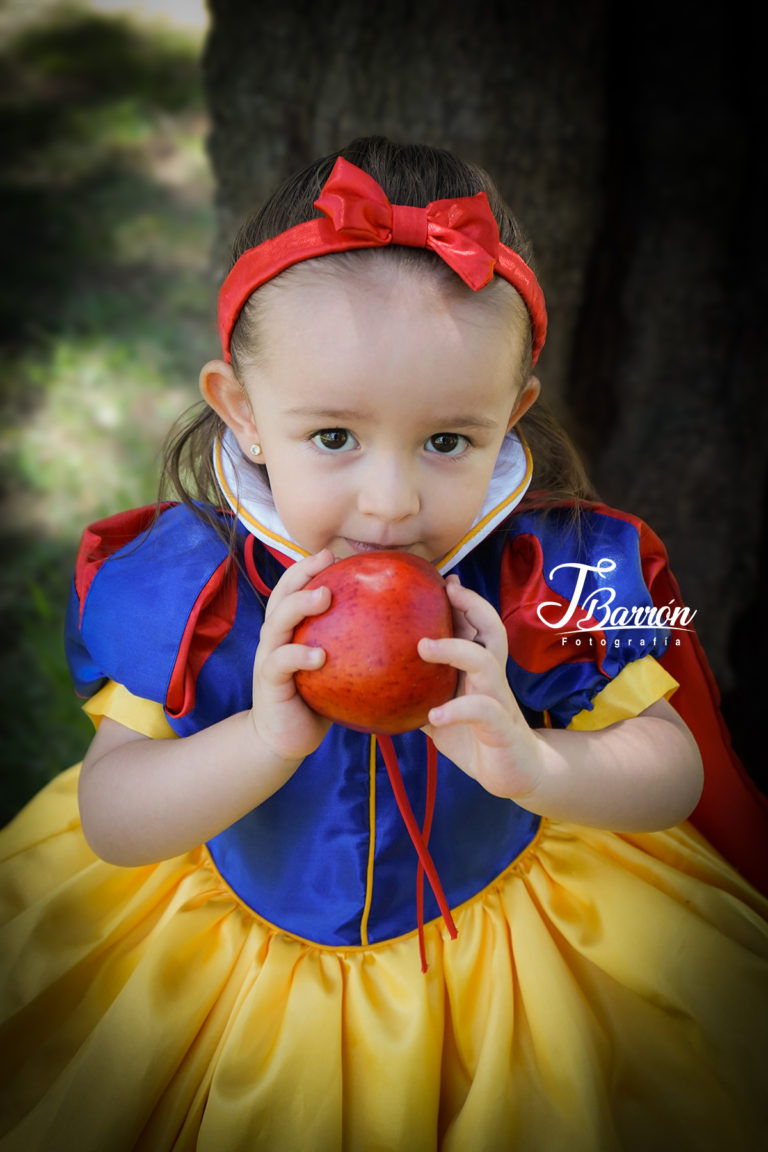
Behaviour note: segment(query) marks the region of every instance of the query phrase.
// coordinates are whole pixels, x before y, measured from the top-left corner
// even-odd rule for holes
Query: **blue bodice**
[[[182,506],[171,506],[147,532],[141,519],[93,525],[78,568],[68,623],[69,664],[82,695],[91,695],[107,678],[125,685],[133,694],[162,703],[175,732],[183,737],[250,706],[253,659],[264,614],[264,599],[228,557],[226,546],[214,531]],[[379,748],[371,736],[333,726],[320,746],[275,795],[209,842],[210,851],[219,871],[242,900],[270,922],[298,936],[326,945],[361,945],[391,938],[416,929],[417,856],[392,792]],[[632,645],[617,645],[611,631],[599,633],[604,642],[592,650],[565,646],[543,625],[535,609],[544,599],[567,605],[574,589],[572,575],[562,565],[579,554],[617,556],[623,602],[634,605],[651,602],[643,581],[636,523],[595,513],[573,536],[556,515],[515,514],[505,530],[494,532],[461,561],[456,570],[463,583],[484,596],[504,617],[510,637],[509,681],[527,719],[562,725],[586,706],[626,661],[661,650],[665,629],[632,632]],[[536,834],[540,819],[511,802],[491,795],[441,755],[429,848],[451,908],[479,892],[509,866]],[[408,798],[418,822],[423,821],[426,801],[427,738],[417,730],[394,739]],[[271,587],[282,571],[277,560],[257,541],[255,553],[261,578]],[[425,884],[425,917],[439,915],[432,892]],[[598,575],[584,584],[582,599],[594,593]]]

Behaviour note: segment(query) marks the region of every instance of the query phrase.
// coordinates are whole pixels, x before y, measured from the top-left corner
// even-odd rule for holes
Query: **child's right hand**
[[[280,578],[270,596],[255,658],[253,673],[253,701],[250,716],[258,737],[273,754],[288,761],[301,760],[317,748],[330,727],[330,721],[311,710],[299,695],[293,678],[296,671],[319,668],[326,658],[322,649],[292,643],[293,630],[307,616],[320,614],[330,606],[331,594],[327,588],[306,589],[309,580],[335,562],[332,552],[327,549],[291,566]]]
[[[330,605],[329,589],[309,590],[305,587],[310,578],[334,562],[332,552],[326,551],[294,565],[281,577],[270,598],[254,662],[252,708],[229,716],[180,739],[152,739],[105,716],[86,755],[79,783],[80,808],[85,835],[94,851],[104,859],[123,866],[136,866],[172,857],[211,839],[274,794],[322,740],[331,723],[310,710],[297,693],[293,677],[295,670],[322,665],[324,652],[292,643],[293,628],[306,616],[321,613]]]

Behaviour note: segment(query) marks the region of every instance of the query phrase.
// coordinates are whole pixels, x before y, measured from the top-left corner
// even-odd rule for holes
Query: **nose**
[[[420,500],[417,482],[411,468],[396,454],[371,460],[360,480],[357,502],[359,512],[389,523],[400,521],[417,514],[420,509]]]

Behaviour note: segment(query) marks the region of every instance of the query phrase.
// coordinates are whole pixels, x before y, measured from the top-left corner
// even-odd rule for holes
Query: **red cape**
[[[720,693],[695,631],[674,630],[673,640],[660,662],[680,685],[670,701],[685,721],[697,740],[704,764],[704,784],[702,796],[690,819],[692,823],[724,857],[763,893],[768,894],[768,800],[748,774],[732,747],[729,733],[720,710]],[[642,534],[651,546],[642,548],[645,579],[655,604],[659,607],[673,602],[680,605],[684,603],[677,583],[669,568],[667,553],[658,537],[643,523]]]

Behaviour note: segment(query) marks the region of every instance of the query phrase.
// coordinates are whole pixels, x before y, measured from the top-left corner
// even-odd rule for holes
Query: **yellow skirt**
[[[51,1152],[195,1149],[199,1152],[559,1152],[730,1152],[767,1147],[768,905],[686,825],[663,833],[626,836],[546,822],[536,840],[499,880],[455,912],[459,939],[451,942],[439,921],[426,927],[429,972],[421,974],[416,934],[364,949],[320,947],[291,936],[263,921],[233,895],[202,849],[153,866],[124,869],[103,863],[90,852],[79,829],[74,768],[47,787],[0,836],[2,877],[1,1149]]]

